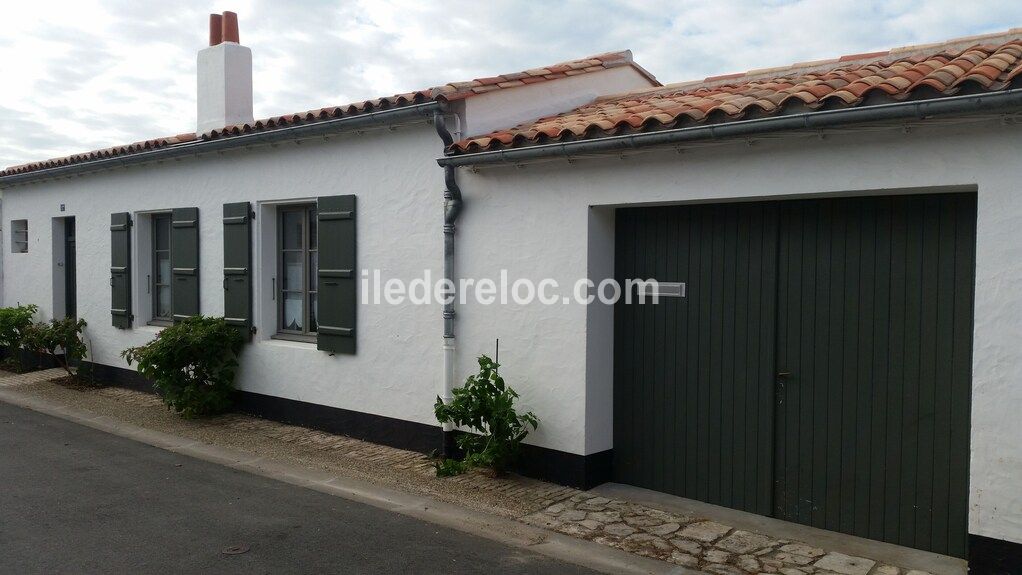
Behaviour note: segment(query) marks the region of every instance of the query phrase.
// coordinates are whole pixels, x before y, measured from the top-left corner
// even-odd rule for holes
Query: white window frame
[[[11,220],[11,253],[28,253],[29,249],[29,227],[27,219]]]
[[[314,278],[310,276],[311,263],[314,253],[318,259],[318,244],[311,235],[316,216],[316,203],[303,202],[278,206],[276,212],[277,241],[275,247],[277,276],[278,280],[271,282],[271,287],[275,290],[274,297],[277,303],[276,337],[283,339],[295,339],[301,341],[315,341],[316,330],[312,328],[314,314],[312,300],[317,294]],[[302,264],[302,285],[300,289],[284,289],[284,263],[286,251],[301,253]],[[299,248],[284,249],[284,230],[283,221],[286,213],[303,213],[301,244]],[[284,324],[285,293],[301,293],[302,299],[302,330],[287,329]]]

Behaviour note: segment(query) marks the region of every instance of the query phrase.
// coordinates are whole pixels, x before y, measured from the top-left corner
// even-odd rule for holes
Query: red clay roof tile
[[[768,114],[782,113],[791,102],[798,102],[813,110],[832,103],[838,106],[861,106],[868,96],[881,95],[893,100],[907,99],[923,86],[933,90],[921,96],[934,98],[957,93],[961,84],[971,81],[984,90],[1001,90],[1022,81],[1022,29],[1014,29],[1009,32],[955,40],[933,45],[899,48],[884,52],[850,55],[837,59],[707,78],[701,82],[670,85],[623,95],[599,98],[594,102],[555,116],[546,117],[508,129],[454,143],[448,149],[449,154],[471,153],[505,148],[509,140],[516,147],[567,139],[596,138],[635,131],[681,127],[713,118],[728,121],[741,120],[751,110],[757,109]]]
[[[262,119],[249,124],[229,126],[202,134],[183,134],[57,158],[9,167],[0,171],[0,177],[91,161],[108,157],[131,154],[200,139],[207,140],[226,138],[248,133],[265,131],[394,108],[412,105],[434,100],[459,100],[494,91],[547,81],[625,66],[630,66],[648,78],[653,86],[660,85],[653,76],[633,62],[631,51],[619,51],[514,73],[462,82],[454,82],[427,89],[338,106]],[[511,135],[498,140],[506,144],[512,141]]]
[[[102,149],[49,160],[28,163],[10,167],[0,172],[0,176],[20,174],[48,168],[57,167],[113,157],[133,154],[197,140],[197,136],[193,133],[187,133],[174,136],[154,139],[137,142],[131,144]]]

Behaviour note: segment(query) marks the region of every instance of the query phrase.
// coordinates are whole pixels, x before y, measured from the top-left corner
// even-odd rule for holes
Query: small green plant
[[[499,365],[485,355],[478,357],[479,372],[469,377],[463,387],[454,389],[452,402],[445,404],[439,396],[434,407],[436,416],[440,423],[452,423],[456,426],[469,428],[473,433],[458,435],[457,444],[466,454],[459,467],[444,459],[436,465],[438,477],[445,473],[456,474],[474,466],[490,467],[496,475],[503,474],[517,456],[522,442],[528,434],[530,426],[534,431],[538,426],[538,419],[531,411],[520,415],[515,411],[514,402],[519,396],[514,390],[507,386],[498,372]]]
[[[78,381],[78,372],[76,368],[86,356],[87,349],[82,337],[83,332],[88,323],[83,319],[66,318],[58,320],[53,320],[47,323],[43,322],[32,324],[23,331],[23,347],[40,354],[51,354],[72,379]]]
[[[20,350],[23,346],[24,332],[33,325],[33,318],[38,309],[36,305],[30,304],[23,306],[0,308],[0,347],[6,348],[9,354],[7,362],[17,371],[22,371],[21,356]]]
[[[459,475],[464,473],[468,470],[469,466],[467,463],[454,459],[445,458],[441,459],[435,460],[433,464],[436,471],[437,477],[449,477]]]
[[[157,337],[145,345],[124,350],[121,354],[130,364],[137,363],[139,372],[150,380],[168,407],[186,418],[200,417],[220,413],[231,407],[234,387],[234,377],[238,365],[237,358],[244,342],[235,327],[229,326],[223,318],[194,316],[162,330]]]

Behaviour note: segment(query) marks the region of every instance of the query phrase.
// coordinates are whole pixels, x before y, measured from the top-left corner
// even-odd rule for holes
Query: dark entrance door
[[[664,298],[656,305],[616,305],[614,465],[616,480],[759,514],[772,513],[773,466],[773,394],[778,206],[772,203],[727,204],[617,210],[617,274],[619,279],[644,278],[686,283],[685,298]]]
[[[778,354],[779,381],[777,398],[775,515],[782,518],[827,529],[959,556],[966,554],[969,423],[976,202],[974,194],[955,194],[790,202],[783,206],[779,247]]]
[[[66,317],[77,317],[76,268],[75,217],[66,217],[64,220],[64,235],[65,239],[64,246],[64,269],[65,291],[65,313]]]
[[[975,194],[947,194],[623,209],[617,210],[617,279],[648,278],[686,283],[686,298],[665,298],[657,305],[617,304],[615,326],[615,476],[619,481],[814,526],[958,556],[965,555],[975,216]]]

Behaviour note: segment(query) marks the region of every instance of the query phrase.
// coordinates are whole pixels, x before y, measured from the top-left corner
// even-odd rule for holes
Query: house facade
[[[243,409],[424,452],[441,446],[444,436],[432,415],[432,402],[473,371],[476,355],[498,351],[503,374],[541,420],[523,462],[525,472],[584,487],[612,480],[841,532],[980,561],[987,555],[1017,553],[1022,539],[1022,426],[1013,415],[1022,403],[1022,355],[1019,351],[1022,205],[1017,200],[1022,33],[1011,33],[664,86],[621,53],[257,122],[251,119],[251,61],[229,14],[211,24],[211,46],[200,53],[197,132],[8,169],[0,174],[4,197],[3,305],[36,303],[45,318],[75,314],[89,321],[90,360],[109,380],[138,384],[119,353],[153,338],[166,323],[194,314],[223,315],[249,335],[238,376]],[[553,280],[556,302],[376,303],[373,273],[383,279]],[[567,297],[584,277],[590,294],[637,277],[658,279],[656,305],[573,301]]]

